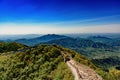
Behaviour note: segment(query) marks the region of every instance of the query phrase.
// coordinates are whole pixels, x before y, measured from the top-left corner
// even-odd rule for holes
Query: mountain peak
[[[17,42],[30,46],[33,46],[38,44],[42,42],[45,42],[59,39],[67,38],[67,36],[61,35],[52,34],[49,34],[45,35],[38,37],[30,39],[22,39],[24,40],[20,39],[14,41]]]

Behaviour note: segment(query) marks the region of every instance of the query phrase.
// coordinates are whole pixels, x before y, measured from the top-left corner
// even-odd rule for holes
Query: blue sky
[[[120,29],[120,0],[0,0],[0,34],[22,34],[37,33],[41,34],[48,33],[89,33],[91,32],[96,33],[107,33],[111,32],[115,33],[119,33]],[[104,31],[95,31],[97,30],[96,27],[99,28],[103,28]],[[111,27],[109,30],[109,26]],[[88,30],[85,29],[90,29]]]

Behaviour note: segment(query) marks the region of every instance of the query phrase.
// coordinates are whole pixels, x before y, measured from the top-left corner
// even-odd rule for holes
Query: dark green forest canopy
[[[19,43],[13,42],[0,42],[0,53],[5,52],[13,51],[17,51],[18,49],[28,47],[24,45]]]

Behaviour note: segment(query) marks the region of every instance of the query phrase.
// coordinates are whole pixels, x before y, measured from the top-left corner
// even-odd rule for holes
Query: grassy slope
[[[36,79],[43,80],[72,80],[74,79],[72,74],[71,72],[65,63],[63,57],[61,53],[61,51],[64,52],[64,56],[66,59],[66,61],[68,57],[72,57],[73,58],[77,61],[83,64],[90,66],[92,68],[96,69],[96,67],[88,60],[84,57],[77,53],[68,49],[63,48],[56,46],[52,46],[43,45],[28,49],[26,52],[19,52],[13,55],[9,58],[1,63],[0,71],[1,79],[6,79],[12,80],[13,78],[16,79],[24,80],[27,79],[32,80]]]
[[[67,66],[64,61],[62,52],[64,52],[64,56],[67,61],[71,56],[76,62],[84,64],[92,68],[106,80],[119,80],[119,75],[114,69],[111,74],[111,72],[105,72],[100,69],[99,69],[92,64],[88,59],[83,56],[79,54],[74,51],[68,49],[53,45],[54,46],[43,45],[39,45],[39,46],[31,48],[30,48],[24,52],[17,52],[19,53],[9,55],[9,57],[5,58],[5,56],[1,56],[0,58],[2,59],[3,58],[0,63],[0,79],[11,80],[15,79],[26,80],[73,80],[74,78],[71,72]]]

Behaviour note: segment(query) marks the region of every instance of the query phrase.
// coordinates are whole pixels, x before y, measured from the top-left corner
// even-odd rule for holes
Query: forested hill
[[[0,62],[0,80],[14,80],[12,79],[21,80],[28,80],[26,79],[33,80],[35,79],[40,80],[74,80],[74,77],[70,70],[65,62],[70,60],[71,59],[75,60],[78,63],[80,63],[90,67],[91,68],[95,70],[97,70],[97,66],[96,68],[88,59],[77,53],[71,50],[54,45],[53,46],[43,45],[38,45],[40,46],[30,48],[24,52],[17,52],[16,54],[8,55],[7,55],[8,57]],[[4,56],[6,55],[2,55],[0,56]]]
[[[4,55],[0,54],[0,80],[14,80],[12,79],[19,80],[28,80],[26,79],[33,80],[35,79],[40,80],[74,80],[74,77],[72,72],[70,69],[70,65],[73,66],[74,69],[79,70],[82,70],[80,68],[85,68],[83,69],[82,69],[84,72],[82,75],[81,71],[78,72],[85,78],[88,78],[83,75],[86,74],[85,75],[87,76],[88,73],[86,72],[88,68],[91,72],[94,77],[98,74],[104,78],[102,79],[109,80],[115,80],[119,79],[119,75],[118,74],[114,75],[112,73],[106,72],[98,68],[89,60],[80,54],[72,50],[55,45],[39,45],[37,46],[31,47],[27,47],[25,51],[15,51],[15,53],[13,53],[14,51],[11,53],[10,51],[9,53],[5,52],[3,53],[7,53]],[[71,61],[74,61],[76,63],[77,69],[73,64],[75,63],[71,63]],[[67,64],[69,61],[70,63],[69,66]],[[82,67],[82,66],[86,66],[87,67]],[[118,66],[117,68],[119,68]],[[89,69],[90,68],[92,69]],[[90,75],[89,76],[90,78]]]
[[[13,51],[17,51],[18,49],[27,47],[27,46],[19,43],[13,42],[0,42],[0,53],[5,52]]]

